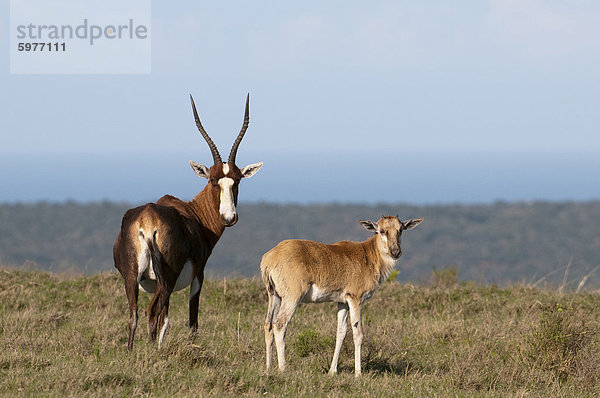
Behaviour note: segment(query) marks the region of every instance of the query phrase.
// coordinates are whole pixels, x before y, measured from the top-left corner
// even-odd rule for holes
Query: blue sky
[[[388,201],[433,202],[600,198],[600,188],[593,185],[600,167],[595,160],[600,153],[600,3],[593,1],[492,1],[426,2],[404,1],[310,1],[281,4],[273,2],[152,2],[152,62],[150,75],[10,75],[9,70],[9,37],[0,35],[0,46],[6,61],[0,64],[0,123],[2,167],[0,201],[77,199],[152,200],[167,192],[189,198],[202,187],[186,161],[210,162],[210,153],[195,129],[187,94],[193,93],[203,124],[225,154],[241,125],[245,93],[251,92],[251,125],[239,151],[239,164],[265,160],[264,170],[248,181],[247,200],[306,201]],[[0,0],[0,30],[9,31],[9,0]],[[495,189],[482,193],[478,187],[510,184],[518,190]],[[454,180],[461,189],[435,189]]]

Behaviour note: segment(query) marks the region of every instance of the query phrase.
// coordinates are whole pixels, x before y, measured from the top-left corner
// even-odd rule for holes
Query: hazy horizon
[[[240,150],[238,162],[240,166],[259,161],[265,162],[263,168],[252,178],[242,181],[240,188],[240,203],[258,202],[307,204],[320,203],[406,203],[418,205],[451,204],[484,204],[499,201],[587,201],[600,199],[600,188],[595,176],[600,175],[600,163],[597,155],[568,152],[534,153],[515,152],[511,153],[470,152],[454,153],[422,153],[407,151],[380,153],[369,151],[363,153],[309,154],[292,153],[278,154],[266,152],[261,154]],[[194,149],[182,153],[90,154],[7,155],[1,158],[0,202],[6,203],[47,201],[54,202],[74,201],[83,202],[108,200],[118,202],[139,203],[156,200],[164,194],[171,194],[188,201],[205,186],[206,180],[197,177],[188,165],[188,160],[194,160],[210,166],[208,149],[194,155]]]

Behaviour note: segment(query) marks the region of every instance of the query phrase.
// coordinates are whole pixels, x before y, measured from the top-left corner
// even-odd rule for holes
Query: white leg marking
[[[274,325],[274,331],[275,343],[277,352],[278,360],[278,367],[280,371],[284,371],[286,366],[285,355],[285,334],[287,326],[280,329]]]
[[[235,219],[236,211],[233,199],[233,193],[232,188],[234,183],[233,179],[226,177],[219,179],[218,183],[220,187],[220,201],[219,210],[220,214],[225,220],[232,221]]]
[[[363,340],[362,321],[362,304],[351,300],[348,301],[350,315],[350,319],[352,326],[354,343],[355,347],[355,377],[359,377],[361,374],[361,348]]]
[[[348,308],[349,308],[347,303],[338,303],[338,312],[337,316],[338,322],[337,328],[335,349],[334,354],[329,373],[333,375],[337,373],[337,367],[339,360],[340,351],[346,334],[347,329],[348,313]]]
[[[169,325],[169,321],[168,316],[165,316],[163,327],[161,329],[159,336],[159,348],[161,347],[165,334]]]

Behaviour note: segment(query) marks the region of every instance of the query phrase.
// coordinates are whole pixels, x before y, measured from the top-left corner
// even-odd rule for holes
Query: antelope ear
[[[378,224],[372,221],[366,220],[358,220],[358,224],[359,222],[366,230],[370,231],[379,232],[379,228]]]
[[[205,166],[196,162],[190,160],[189,162],[191,167],[198,176],[209,179],[209,169]]]
[[[417,226],[423,222],[425,220],[422,218],[417,218],[419,219],[415,219],[407,220],[402,223],[404,227],[403,229],[408,230],[415,228]]]
[[[252,164],[246,166],[241,169],[242,178],[248,178],[253,176],[262,167],[263,163],[264,162],[260,162]]]

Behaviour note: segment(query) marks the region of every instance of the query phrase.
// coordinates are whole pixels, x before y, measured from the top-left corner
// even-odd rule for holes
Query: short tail
[[[157,230],[154,230],[151,237],[144,235],[143,230],[140,230],[140,236],[144,239],[149,251],[151,258],[152,270],[156,276],[157,280],[159,284],[164,286],[164,276],[163,272],[164,266],[162,255],[158,249],[156,238],[157,234]]]
[[[275,286],[273,281],[268,270],[268,267],[264,266],[263,267],[264,262],[264,258],[262,263],[261,261],[261,275],[264,283],[269,294],[271,294],[271,295],[275,293]]]
[[[261,264],[261,275],[266,287],[269,296],[267,314],[265,322],[265,328],[266,336],[270,334],[272,343],[273,331],[273,321],[277,314],[280,306],[281,300],[277,294],[275,289],[275,285],[267,266],[266,266],[264,258]],[[267,348],[268,353],[270,348]]]
[[[156,240],[157,230],[154,230],[151,240],[149,237],[146,240],[151,255],[152,261],[153,270],[157,278],[158,283],[164,286],[164,277],[163,272],[164,268],[163,259],[158,247]]]

